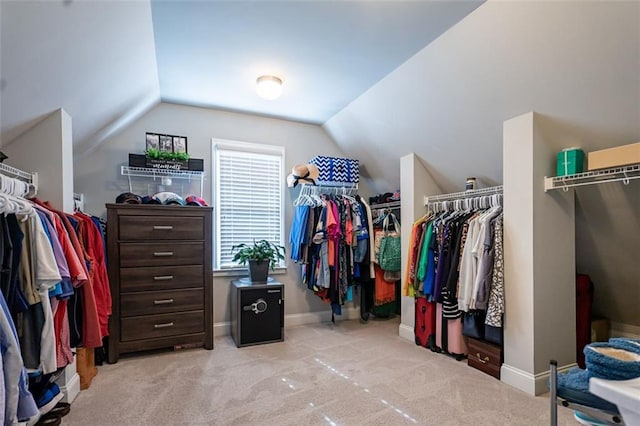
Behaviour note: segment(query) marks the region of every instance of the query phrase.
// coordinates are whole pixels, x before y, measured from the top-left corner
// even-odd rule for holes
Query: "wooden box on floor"
[[[80,389],[84,390],[89,388],[92,380],[97,374],[97,369],[95,366],[95,353],[93,348],[87,348],[77,347],[76,354],[77,371],[80,378]]]
[[[503,351],[501,346],[495,345],[485,341],[472,338],[468,338],[468,365],[486,373],[500,380],[500,370],[503,358]]]

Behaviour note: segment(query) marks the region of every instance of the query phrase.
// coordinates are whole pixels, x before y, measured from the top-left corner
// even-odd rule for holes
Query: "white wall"
[[[612,328],[617,329],[620,325],[636,325],[636,330],[632,332],[640,337],[640,313],[638,309],[640,301],[640,266],[638,262],[640,250],[640,180],[631,180],[628,186],[621,183],[612,183],[576,188],[576,249],[577,271],[590,275],[595,287],[593,311],[596,315],[608,318],[612,323]]]
[[[477,176],[481,187],[503,183],[502,125],[504,121],[529,111],[537,111],[558,129],[557,147],[581,146],[588,151],[640,141],[640,2],[576,2],[488,1],[370,89],[323,125],[347,155],[358,153],[366,164],[374,190],[397,187],[401,175],[394,165],[401,156],[414,152],[423,160],[429,172],[445,192],[463,190],[466,176]],[[623,189],[579,189],[576,227],[578,272],[590,273],[596,284],[596,312],[617,321],[640,326],[640,317],[630,301],[638,301],[640,270],[630,254],[640,252],[640,230],[637,183]]]
[[[427,212],[424,203],[424,196],[435,195],[443,193],[428,172],[420,158],[412,153],[400,158],[401,184],[401,189],[402,257],[401,273],[403,289],[406,285],[405,278],[408,259],[409,244],[413,222]],[[414,342],[415,310],[415,302],[413,297],[402,296],[401,305],[401,323],[399,327],[399,335]]]
[[[38,198],[50,201],[58,209],[68,212],[73,212],[73,175],[72,118],[62,109],[58,109],[21,135],[8,146],[1,148],[9,157],[5,163],[25,171],[38,173]]]
[[[544,175],[550,175],[554,165],[549,160],[558,150],[558,140],[562,135],[542,117],[534,113],[527,113],[504,122],[504,272],[505,294],[504,337],[504,363],[501,369],[501,380],[532,394],[539,394],[547,391],[546,383],[549,360],[556,359],[561,367],[574,365],[576,356],[575,307],[575,234],[574,194],[560,191],[544,193]]]
[[[285,171],[289,171],[296,164],[305,163],[316,155],[343,156],[334,143],[319,126],[257,116],[209,109],[162,103],[123,131],[103,144],[92,154],[75,163],[75,182],[76,192],[84,192],[86,211],[103,216],[106,210],[104,204],[113,202],[118,194],[128,190],[128,181],[120,175],[120,165],[128,163],[128,153],[142,153],[145,148],[145,132],[153,132],[188,136],[188,153],[195,158],[203,158],[205,162],[206,177],[204,197],[207,201],[212,200],[211,177],[211,139],[215,138],[285,146]],[[301,284],[299,267],[289,261],[287,275],[277,275],[277,279],[285,283],[285,314],[292,315],[313,312],[329,313],[330,308]],[[228,299],[229,277],[215,277],[214,282],[214,323],[229,321]],[[294,190],[287,189],[285,196],[285,240],[287,240],[293,213],[292,198],[296,198]],[[367,196],[365,187],[361,193]],[[287,254],[291,250],[287,245]]]

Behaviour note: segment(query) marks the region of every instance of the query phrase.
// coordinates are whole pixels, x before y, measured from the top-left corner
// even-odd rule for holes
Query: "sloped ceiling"
[[[64,108],[73,118],[74,154],[90,150],[162,100],[172,102],[267,115],[312,123],[322,123],[482,3],[476,0],[448,2],[432,1],[300,1],[122,1],[26,0],[0,2],[1,27],[0,106],[1,142],[5,145],[56,108]],[[262,73],[274,73],[285,80],[284,96],[273,102],[259,100],[254,91],[255,78]]]
[[[211,1],[154,1],[152,5],[160,86],[163,100],[173,102],[262,114],[310,123],[321,124],[378,81],[482,3],[477,1],[256,1],[217,2]],[[263,74],[272,74],[284,79],[283,94],[277,101],[265,101],[255,95],[255,79]]]
[[[358,157],[365,165],[373,187],[381,193],[399,187],[398,157],[413,152],[420,156],[444,192],[464,190],[465,177],[476,176],[483,187],[502,183],[502,125],[505,120],[535,110],[566,130],[567,137],[558,146],[580,146],[587,151],[640,141],[640,2],[498,2],[485,3],[326,122],[324,127],[347,154]]]
[[[68,1],[2,1],[1,6],[0,119],[2,144],[6,144],[56,109],[63,108],[72,116],[74,145],[97,143],[135,118],[139,113],[158,103],[160,96],[150,6],[149,2],[98,1],[94,2]]]

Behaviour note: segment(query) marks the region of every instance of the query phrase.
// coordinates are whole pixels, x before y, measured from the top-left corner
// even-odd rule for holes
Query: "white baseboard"
[[[501,381],[525,392],[531,395],[538,395],[543,394],[549,391],[548,386],[548,381],[550,374],[549,370],[534,375],[504,363],[501,368]],[[558,373],[562,373],[578,365],[574,363],[572,363],[564,366],[558,367]]]
[[[295,314],[290,314],[285,316],[285,328],[302,325],[326,322],[331,322],[332,313],[330,308],[324,311]],[[346,308],[342,307],[342,315],[336,315],[335,318],[336,322],[343,320],[351,320],[360,318],[360,311],[359,307],[354,307]]]
[[[629,338],[640,339],[640,326],[633,325],[616,322],[612,321],[610,325],[610,337],[625,337]]]
[[[64,396],[61,401],[71,403],[76,398],[80,391],[80,378],[77,372],[77,358],[74,354],[72,363],[66,366],[62,374],[58,378],[56,382]],[[75,348],[73,350],[75,353]]]
[[[399,336],[405,339],[415,343],[415,335],[413,327],[410,326],[405,324],[400,324],[399,327]]]
[[[76,373],[69,379],[68,379],[64,385],[60,385],[60,383],[58,383],[60,390],[64,395],[61,401],[68,403],[72,403],[80,392],[80,376]]]
[[[231,331],[231,324],[228,320],[224,322],[214,323],[213,329],[214,337],[219,336],[226,336],[231,334],[230,329]]]
[[[331,320],[331,311],[329,306],[328,309],[324,311],[294,314],[285,315],[285,329],[291,327],[307,324],[312,324],[332,321]],[[343,320],[351,320],[360,318],[360,307],[342,308],[342,315],[335,315],[336,322]],[[224,322],[214,323],[214,336],[221,336],[230,335],[231,325],[229,321]]]

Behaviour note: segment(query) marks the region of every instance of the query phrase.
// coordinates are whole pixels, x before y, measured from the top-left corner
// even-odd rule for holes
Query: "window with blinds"
[[[226,141],[214,141],[214,198],[216,202],[215,250],[214,269],[237,268],[241,266],[233,262],[232,246],[242,243],[249,243],[263,239],[283,246],[283,166],[284,148],[275,146]]]

